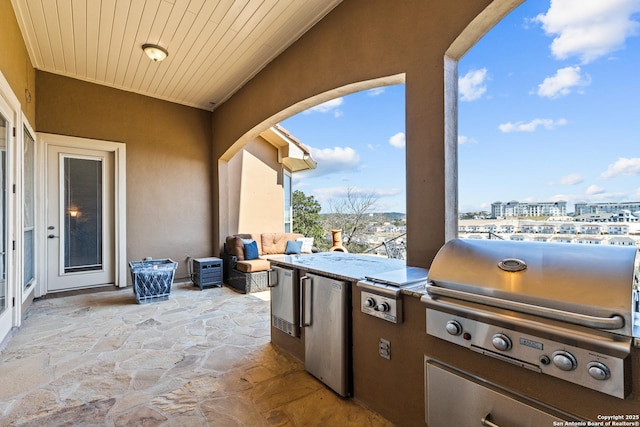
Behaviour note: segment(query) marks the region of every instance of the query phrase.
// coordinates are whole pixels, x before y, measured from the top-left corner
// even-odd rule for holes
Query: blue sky
[[[571,212],[575,202],[603,202],[640,201],[640,0],[527,0],[486,35],[459,62],[459,211],[489,210],[492,202],[513,200],[539,202],[565,200]],[[329,201],[343,195],[348,187],[378,196],[376,210],[405,212],[405,144],[404,123],[404,85],[357,93],[336,99],[283,121],[282,125],[309,147],[319,166],[314,172],[294,175],[294,188],[315,196],[327,211]]]
[[[321,204],[324,212],[330,212],[330,203],[346,195],[347,189],[351,189],[352,193],[374,194],[377,199],[375,210],[379,212],[406,212],[405,193],[406,184],[405,173],[405,130],[404,85],[395,85],[360,92],[326,102],[281,122],[281,125],[311,149],[312,156],[317,162],[317,169],[294,174],[293,189],[302,191],[307,195],[313,195]]]

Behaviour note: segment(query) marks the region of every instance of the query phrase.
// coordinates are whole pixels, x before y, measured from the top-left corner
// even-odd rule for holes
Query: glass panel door
[[[103,234],[102,177],[102,160],[64,157],[64,192],[63,196],[64,238],[64,273],[101,270],[103,266],[102,239]]]
[[[0,114],[0,315],[4,314],[8,307],[8,297],[7,268],[7,204],[6,181],[6,175],[7,145],[10,126],[4,117]],[[4,337],[1,335],[0,340]]]
[[[23,199],[24,214],[23,235],[24,236],[23,245],[24,250],[23,257],[24,270],[23,281],[23,286],[25,289],[35,280],[35,259],[34,255],[35,251],[34,233],[35,223],[35,158],[34,154],[35,148],[35,142],[33,138],[26,128],[24,129],[23,148],[24,152],[23,159],[23,174],[24,178]]]
[[[46,236],[47,292],[53,292],[113,284],[115,271],[114,260],[114,176],[113,153],[85,148],[69,147],[49,144],[46,149],[47,153]]]

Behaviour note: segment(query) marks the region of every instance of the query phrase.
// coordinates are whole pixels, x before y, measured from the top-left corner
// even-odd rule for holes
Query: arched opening
[[[403,86],[405,75],[395,75],[378,79],[356,83],[338,88],[299,102],[264,121],[236,141],[233,145],[218,161],[220,201],[220,235],[224,236],[240,232],[269,231],[282,231],[275,226],[286,228],[282,220],[283,210],[284,191],[287,178],[287,169],[278,164],[279,155],[277,151],[260,141],[263,133],[294,115],[331,100],[383,87],[397,85]],[[263,170],[264,174],[257,176],[243,173],[241,169],[252,167],[256,170]],[[291,131],[291,136],[306,144],[305,138]],[[267,214],[274,217],[266,221],[260,217],[270,210]],[[262,200],[256,205],[253,201],[249,202],[252,197],[258,197]],[[260,223],[272,230],[255,229],[260,227]],[[280,191],[279,196],[274,193],[269,197],[268,191]]]
[[[449,61],[452,71],[448,74],[457,86],[450,96],[450,105],[455,107],[456,124],[451,119],[451,134],[447,138],[449,150],[454,153],[458,192],[456,201],[459,224],[450,235],[469,238],[501,238],[506,240],[613,245],[638,245],[633,236],[633,218],[640,218],[640,193],[629,176],[637,176],[640,162],[633,144],[640,136],[633,117],[635,108],[628,102],[640,94],[636,85],[629,85],[638,66],[640,39],[635,36],[640,6],[565,4],[561,11],[557,2],[523,2],[500,21],[479,40],[465,50],[453,49],[459,56]],[[577,239],[580,231],[593,235],[589,240]]]

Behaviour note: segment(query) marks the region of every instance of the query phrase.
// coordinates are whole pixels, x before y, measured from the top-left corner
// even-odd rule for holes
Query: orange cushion
[[[248,260],[238,261],[235,267],[238,270],[242,272],[249,273],[254,272],[265,271],[270,269],[270,263],[268,260],[260,259],[255,259],[253,260]]]

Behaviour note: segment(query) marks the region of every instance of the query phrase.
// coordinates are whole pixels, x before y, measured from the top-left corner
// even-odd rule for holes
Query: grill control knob
[[[387,302],[383,302],[376,307],[376,310],[382,312],[388,312],[390,309],[390,307],[388,303]]]
[[[451,335],[452,335],[456,336],[461,334],[463,330],[462,326],[458,321],[454,320],[449,320],[446,325],[446,331]]]
[[[370,297],[367,297],[364,303],[365,308],[366,307],[375,307],[376,303],[374,299]]]
[[[553,353],[552,358],[553,364],[560,369],[564,371],[571,371],[577,368],[577,362],[575,358],[571,353],[564,351],[557,351]]]
[[[587,364],[588,372],[590,376],[597,380],[605,380],[610,379],[611,373],[608,367],[602,363],[593,361]]]
[[[501,333],[497,333],[499,334],[495,334],[492,338],[492,343],[495,348],[502,351],[507,351],[511,349],[512,345],[511,341],[508,336],[505,335]]]

